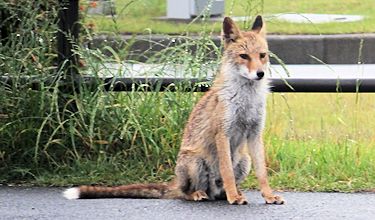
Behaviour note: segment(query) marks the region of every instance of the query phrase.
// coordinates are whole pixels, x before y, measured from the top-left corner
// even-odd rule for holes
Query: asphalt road
[[[225,201],[205,202],[191,202],[176,200],[125,199],[68,200],[65,199],[61,196],[62,188],[35,188],[13,187],[0,187],[0,220],[12,219],[124,219],[128,220],[139,219],[159,219],[166,220],[171,219],[175,220],[204,219],[210,220],[229,219],[318,219],[375,219],[375,193],[357,193],[353,194],[339,193],[310,193],[288,192],[280,193],[288,202],[284,205],[266,205],[261,197],[259,192],[247,192],[246,195],[250,204],[241,206],[235,205],[228,205]]]

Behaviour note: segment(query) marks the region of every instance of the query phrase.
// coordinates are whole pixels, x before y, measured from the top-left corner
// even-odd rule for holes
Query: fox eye
[[[250,57],[246,54],[240,54],[239,56],[243,59],[251,60],[250,59]]]
[[[260,57],[261,59],[265,58],[266,54],[267,53],[260,53]]]

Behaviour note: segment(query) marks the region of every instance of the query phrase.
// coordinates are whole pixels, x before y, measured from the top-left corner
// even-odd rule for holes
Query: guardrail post
[[[75,45],[77,45],[79,34],[79,0],[59,0],[58,24],[59,30],[57,34],[58,68],[61,74],[65,74],[59,79],[63,81],[62,82],[59,88],[60,92],[59,96],[59,102],[60,112],[62,112],[66,109],[73,112],[77,111],[77,107],[74,100],[69,101],[69,97],[79,92],[79,85],[76,83],[79,82],[78,61],[79,57],[73,50]]]

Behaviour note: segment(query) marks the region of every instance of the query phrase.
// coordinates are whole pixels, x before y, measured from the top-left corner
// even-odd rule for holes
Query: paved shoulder
[[[281,193],[287,201],[287,205],[266,205],[261,197],[259,192],[247,192],[246,195],[249,201],[249,205],[239,206],[234,206],[228,205],[225,201],[205,202],[191,202],[176,200],[116,199],[78,200],[66,200],[61,196],[62,188],[40,188],[0,187],[0,219],[125,219],[129,220],[134,219],[182,219],[186,220],[191,219],[237,219],[242,218],[265,219],[375,219],[375,193],[358,193],[354,194],[338,193],[301,193],[289,192]]]

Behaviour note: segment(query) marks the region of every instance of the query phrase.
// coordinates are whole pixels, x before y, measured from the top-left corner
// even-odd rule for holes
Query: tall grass
[[[2,83],[0,87],[0,98],[1,102],[0,113],[1,116],[0,121],[0,167],[2,175],[1,180],[16,178],[20,176],[31,174],[28,168],[31,163],[34,149],[34,143],[40,124],[48,114],[45,111],[48,105],[48,100],[51,96],[47,89],[41,92],[37,92],[29,90],[30,85],[21,80],[21,76],[38,76],[41,80],[50,74],[53,67],[55,57],[54,53],[55,47],[54,40],[56,29],[56,25],[53,21],[56,14],[54,1],[34,1],[31,3],[27,1],[19,1],[15,2],[3,1],[0,4],[0,10],[4,19],[1,20],[2,36],[0,50],[0,72],[1,76],[12,77],[13,83],[9,86]]]
[[[144,88],[134,89],[130,92],[106,92],[102,83],[95,89],[82,85],[80,92],[67,96],[68,102],[76,101],[78,111],[72,112],[65,106],[59,106],[59,81],[53,85],[43,83],[46,77],[61,74],[55,67],[56,50],[55,52],[56,16],[57,8],[54,2],[37,1],[29,8],[19,7],[25,2],[9,3],[0,2],[0,7],[9,11],[14,16],[23,16],[18,26],[14,26],[12,33],[0,49],[0,76],[11,76],[16,80],[9,86],[2,84],[0,88],[0,183],[32,183],[40,185],[52,185],[89,184],[118,184],[149,181],[162,181],[170,179],[173,175],[173,169],[181,139],[183,127],[192,108],[203,93],[185,92],[189,84],[176,85],[176,92],[163,91],[146,92]],[[269,169],[272,186],[281,189],[347,191],[371,189],[375,188],[374,163],[375,141],[371,131],[375,128],[374,120],[368,120],[375,117],[375,97],[371,94],[271,94],[268,101],[268,117],[265,136]],[[210,39],[210,28],[203,28],[198,39],[190,37],[188,33],[174,40],[182,42],[177,46],[168,46],[162,51],[149,57],[147,62],[154,63],[180,64],[184,67],[183,71],[199,77],[206,77],[202,67],[220,62],[212,57],[220,57],[221,48],[217,47]],[[118,38],[119,43],[126,46],[117,50],[107,46],[103,48],[92,50],[80,45],[76,46],[76,51],[85,62],[87,67],[80,69],[81,73],[97,75],[108,70],[107,62],[121,65],[123,60],[128,59],[130,43]],[[33,90],[20,79],[24,76],[35,76],[41,83],[41,89]],[[83,29],[83,40],[90,45],[93,33],[88,29]],[[250,176],[244,186],[253,188],[257,186],[254,178]],[[121,75],[127,69],[121,68],[114,74]],[[33,10],[41,5],[45,4],[45,9]],[[189,50],[194,46],[195,50]]]
[[[23,12],[20,6],[25,2],[9,3],[1,3],[2,9],[8,12],[19,21],[19,25],[10,30],[11,34],[1,48],[1,59],[5,62],[1,66],[0,72],[2,76],[8,76],[15,79],[10,86],[4,83],[1,88],[0,100],[3,104],[0,110],[0,174],[0,182],[32,181],[59,184],[64,182],[52,182],[51,177],[64,179],[68,176],[84,176],[83,181],[94,177],[96,182],[111,182],[114,178],[102,178],[116,170],[127,173],[133,173],[132,177],[122,180],[128,182],[143,177],[170,178],[159,174],[170,174],[176,157],[183,124],[196,100],[201,95],[190,92],[185,92],[188,85],[176,85],[177,92],[146,92],[142,89],[125,93],[105,92],[104,84],[93,90],[83,85],[79,92],[67,97],[67,103],[75,101],[78,111],[72,112],[65,106],[60,106],[59,91],[60,79],[53,85],[43,83],[47,77],[61,75],[54,62],[56,58],[55,43],[55,35],[58,30],[56,24],[57,5],[37,1],[28,8]],[[207,38],[197,41],[184,36],[184,43],[177,47],[169,48],[149,58],[150,62],[164,62],[184,64],[189,71],[196,75],[200,74],[199,65],[208,53],[221,53],[219,49]],[[81,73],[87,72],[95,73],[106,68],[105,63],[121,63],[127,56],[126,48],[121,51],[116,51],[109,47],[99,50],[92,50],[76,45],[76,51],[87,64],[85,69],[81,69]],[[35,77],[42,85],[38,91],[31,90],[29,84],[22,84],[25,75]],[[88,42],[92,39],[90,30],[84,28],[85,38]],[[195,45],[195,56],[192,56],[188,48]],[[42,4],[44,9],[34,10]],[[1,25],[12,26],[7,23]],[[105,54],[112,53],[110,57]]]

